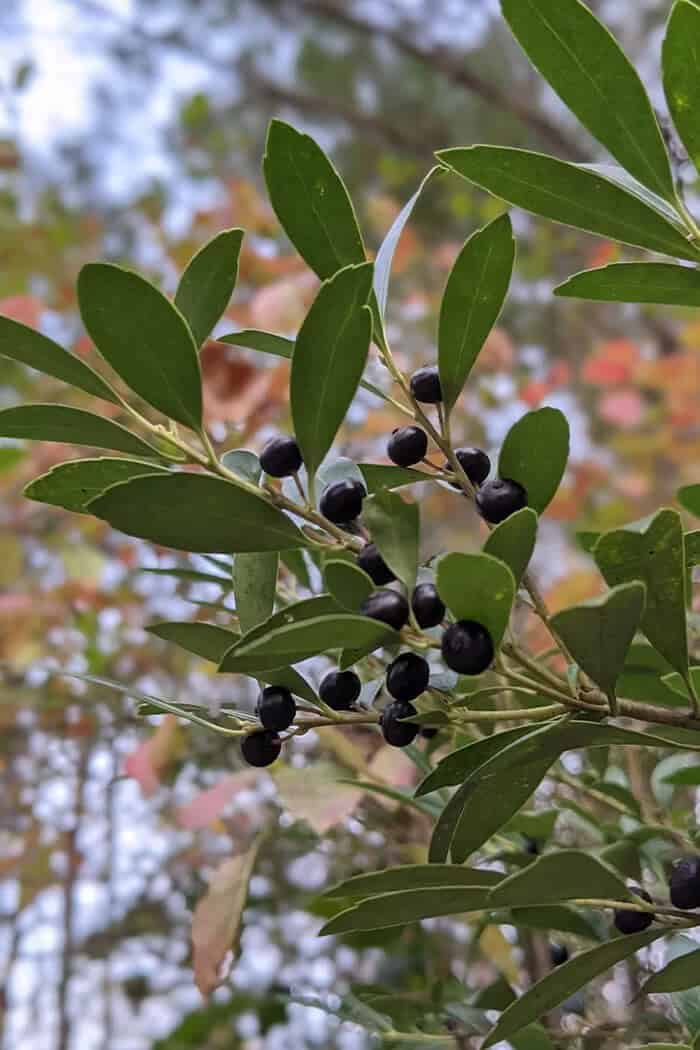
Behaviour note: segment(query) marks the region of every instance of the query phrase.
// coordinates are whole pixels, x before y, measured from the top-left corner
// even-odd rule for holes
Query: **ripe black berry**
[[[419,726],[413,723],[400,721],[416,714],[416,709],[412,704],[395,701],[384,708],[380,720],[380,724],[385,741],[392,746],[404,747],[413,742],[419,731]]]
[[[424,458],[427,452],[428,442],[426,433],[420,428],[416,426],[407,426],[393,431],[387,446],[387,453],[392,462],[402,467],[410,467]]]
[[[267,443],[260,456],[260,463],[264,472],[270,476],[279,478],[291,475],[297,472],[302,464],[302,456],[298,445],[294,437],[280,436]]]
[[[430,670],[427,661],[422,657],[412,652],[407,652],[399,655],[388,667],[386,678],[386,688],[393,698],[398,701],[408,702],[414,699],[424,692],[428,685]]]
[[[653,923],[655,916],[651,913],[636,911],[629,909],[616,909],[614,913],[614,925],[619,932],[626,935],[640,933],[647,929]],[[652,904],[652,898],[646,891],[636,885],[631,888],[635,895]]]
[[[423,726],[420,731],[420,736],[426,739],[433,739],[439,732],[438,728],[434,727]]]
[[[370,594],[361,605],[360,612],[369,617],[383,622],[397,630],[401,629],[408,621],[409,611],[408,603],[405,597],[398,592],[387,589],[381,589]]]
[[[264,767],[270,765],[278,758],[281,751],[282,743],[277,733],[266,730],[254,732],[244,737],[241,747],[243,757],[248,764],[257,767]]]
[[[460,465],[471,482],[475,486],[481,485],[488,476],[491,466],[489,456],[482,450],[475,447],[463,447],[455,450],[456,457]],[[445,469],[451,469],[450,463],[446,460]]]
[[[431,404],[443,401],[438,369],[434,366],[426,366],[417,370],[410,379],[410,389],[413,396],[418,402]]]
[[[443,620],[445,613],[445,606],[438,594],[436,587],[430,583],[422,583],[415,588],[412,595],[411,604],[416,621],[421,628],[428,628],[438,625]]]
[[[669,882],[671,904],[676,908],[686,910],[700,907],[700,856],[687,856],[676,861],[673,866]]]
[[[497,478],[486,482],[478,489],[475,498],[477,508],[484,519],[490,523],[497,524],[504,520],[516,511],[527,506],[527,493],[523,486],[513,480]]]
[[[256,713],[264,728],[271,731],[277,732],[287,729],[292,723],[296,714],[296,704],[289,690],[280,686],[269,686],[263,690],[256,707]]]
[[[354,479],[345,479],[331,484],[325,488],[320,501],[320,511],[330,521],[337,524],[343,524],[354,520],[360,515],[362,508],[362,503],[366,495],[366,491],[362,483]]]
[[[553,968],[561,965],[568,961],[569,957],[569,952],[567,946],[557,943],[550,943],[549,948],[550,958]]]
[[[525,835],[524,848],[525,852],[533,856],[536,856],[540,854],[540,849],[539,842],[535,839]]]
[[[319,693],[321,700],[334,710],[346,710],[350,709],[361,693],[361,682],[357,674],[349,669],[345,671],[333,671],[326,675],[320,684]]]
[[[489,632],[479,623],[469,620],[462,620],[450,625],[444,633],[442,639],[442,655],[448,667],[460,674],[475,675],[482,673],[490,666],[494,655],[493,643]]]
[[[384,584],[389,583],[396,579],[396,576],[386,563],[374,543],[368,543],[357,556],[357,565],[367,573],[375,584],[380,586]]]

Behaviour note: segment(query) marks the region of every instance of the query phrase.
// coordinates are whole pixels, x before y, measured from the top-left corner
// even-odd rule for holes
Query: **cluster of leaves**
[[[441,401],[434,417],[416,396],[391,351],[385,326],[390,271],[399,238],[427,181],[448,170],[531,212],[672,258],[700,264],[700,231],[680,195],[652,108],[636,73],[610,35],[578,0],[503,1],[504,15],[528,55],[579,119],[620,162],[620,169],[576,165],[525,151],[482,146],[446,150],[392,225],[373,264],[368,261],[352,205],[338,173],[315,142],[279,120],[271,125],[263,169],[272,206],[292,243],[322,283],[294,341],[252,328],[223,336],[221,342],[291,359],[290,403],[294,432],[304,464],[291,485],[264,477],[258,456],[242,448],[218,456],[203,423],[200,353],[234,291],[243,230],[224,230],[187,264],[172,302],[142,276],[114,265],[90,264],[81,271],[77,294],[86,331],[117,379],[109,378],[34,329],[9,318],[0,319],[0,353],[116,406],[129,425],[66,404],[24,405],[0,411],[0,436],[83,445],[124,454],[62,463],[29,485],[28,497],[103,520],[121,531],[166,547],[215,557],[218,569],[233,569],[237,629],[202,623],[156,623],[153,633],[217,664],[221,672],[246,675],[289,691],[301,701],[286,738],[317,728],[378,724],[385,666],[398,652],[440,649],[439,635],[411,621],[398,629],[361,612],[374,583],[353,561],[366,542],[365,526],[401,588],[410,593],[418,579],[433,582],[452,622],[475,622],[487,631],[497,656],[485,674],[470,678],[447,673],[437,663],[411,720],[438,733],[437,747],[460,734],[512,724],[443,754],[416,791],[416,800],[439,791],[428,864],[359,876],[334,889],[326,933],[355,933],[465,912],[518,925],[539,909],[542,925],[581,933],[580,911],[636,912],[656,925],[584,950],[508,1005],[483,1045],[516,1036],[596,976],[659,938],[696,925],[686,910],[645,901],[627,887],[616,860],[556,849],[514,873],[462,865],[487,853],[566,751],[639,747],[690,754],[697,749],[699,668],[692,666],[690,590],[700,544],[674,508],[606,534],[585,533],[584,541],[609,589],[602,597],[550,616],[528,569],[536,541],[538,519],[554,497],[567,466],[569,433],[563,414],[549,407],[528,413],[511,428],[500,451],[498,475],[523,487],[528,503],[491,529],[480,553],[426,554],[417,509],[394,490],[423,482],[455,490],[455,500],[475,500],[475,486],[462,468],[451,438],[451,414],[504,303],[515,259],[510,219],[503,214],[469,238],[453,265],[442,300],[437,341]],[[360,385],[421,427],[447,462],[409,468],[326,458]],[[594,299],[698,306],[698,269],[666,262],[624,262],[575,275],[556,294]],[[668,104],[691,159],[699,159],[693,55],[700,39],[700,9],[690,0],[676,0],[663,49]],[[258,842],[211,886],[195,929],[201,984],[207,991],[217,984],[218,964],[235,937]],[[357,710],[347,713],[330,709],[295,665],[329,653],[341,669],[357,667],[367,689]],[[261,729],[254,717],[226,708],[217,719],[196,707],[145,696],[141,713],[167,712],[227,737],[247,739]],[[344,479],[362,486],[362,524],[329,520],[317,496]],[[516,610],[532,610],[550,631],[553,650],[531,654],[519,642]],[[692,985],[693,959],[672,961],[645,989],[680,992]],[[292,605],[277,588],[280,559],[308,593]],[[382,387],[364,378],[372,342],[387,376]],[[411,1046],[411,1032],[397,1033],[379,1009],[369,1026]],[[680,506],[700,517],[700,485],[678,492]],[[615,723],[620,716],[666,727],[665,734],[642,732]],[[688,835],[675,831],[675,843],[693,848]],[[231,912],[222,931],[220,896]],[[435,1046],[454,1042],[443,1026]]]

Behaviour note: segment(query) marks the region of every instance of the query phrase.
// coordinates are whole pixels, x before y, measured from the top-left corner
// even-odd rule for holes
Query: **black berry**
[[[388,667],[386,678],[386,687],[388,691],[395,700],[406,702],[413,700],[426,690],[428,685],[430,670],[427,661],[422,657],[412,652],[407,652],[399,655]]]
[[[647,929],[652,923],[655,917],[652,913],[637,911],[630,909],[616,909],[614,913],[614,925],[619,932],[626,935],[640,933]],[[630,887],[634,894],[647,902],[652,903],[652,899],[648,893],[638,886]]]
[[[384,560],[375,544],[369,542],[357,556],[357,565],[367,573],[375,584],[380,586],[384,584],[389,583],[396,579],[395,575]]]
[[[260,463],[264,472],[270,476],[279,478],[291,475],[297,472],[302,464],[302,456],[298,445],[294,437],[280,436],[267,443],[260,456]]]
[[[488,476],[491,466],[489,456],[482,450],[475,447],[463,447],[455,450],[456,457],[460,465],[471,482],[475,486],[481,485]],[[451,464],[446,460],[445,469],[451,469]]]
[[[278,758],[281,751],[282,743],[277,733],[266,730],[262,730],[247,735],[243,740],[241,747],[243,757],[248,764],[257,767],[264,767],[270,765]]]
[[[425,726],[421,728],[420,733],[421,737],[428,739],[432,739],[437,736],[439,730],[435,727],[431,727]]]
[[[387,589],[383,589],[374,592],[363,602],[360,610],[362,614],[385,623],[398,631],[407,623],[409,615],[408,603],[405,597],[398,592]]]
[[[417,463],[425,457],[428,445],[428,439],[426,433],[420,428],[416,426],[407,426],[393,431],[387,446],[387,453],[392,462],[401,467],[409,467]]]
[[[417,735],[420,727],[413,723],[401,721],[417,714],[413,704],[396,701],[384,708],[380,720],[380,724],[385,741],[392,746],[404,747],[413,742]]]
[[[559,966],[567,962],[569,958],[569,952],[567,946],[557,943],[551,943],[549,949],[550,959],[553,967]]]
[[[269,686],[264,689],[258,701],[256,708],[256,713],[261,723],[265,729],[277,732],[287,729],[292,723],[296,714],[296,704],[289,690],[280,686]]]
[[[504,520],[516,511],[527,506],[527,493],[523,486],[513,480],[497,478],[486,482],[478,489],[475,498],[477,508],[484,519],[490,523],[497,524]]]
[[[422,583],[415,588],[412,595],[411,604],[416,621],[421,628],[427,628],[435,626],[442,622],[445,615],[445,606],[438,594],[436,587],[430,583]]]
[[[330,521],[337,524],[343,524],[354,520],[360,515],[362,508],[362,503],[366,495],[366,491],[362,483],[354,479],[345,479],[331,484],[325,488],[320,501],[320,511]]]
[[[469,620],[461,620],[449,626],[442,636],[442,655],[448,667],[460,674],[477,675],[486,670],[492,662],[494,654],[492,639],[488,631],[479,623]]]
[[[334,710],[346,710],[350,709],[361,693],[361,682],[357,674],[349,669],[345,671],[333,671],[326,675],[320,684],[319,693],[321,700]]]
[[[410,379],[410,390],[416,401],[430,404],[442,402],[442,394],[438,368],[434,366],[425,366],[416,371]]]
[[[540,849],[539,842],[535,839],[525,835],[524,848],[525,852],[533,856],[536,856],[540,854]]]
[[[700,907],[700,856],[687,856],[675,862],[672,869],[669,884],[671,904],[676,908],[685,910]]]

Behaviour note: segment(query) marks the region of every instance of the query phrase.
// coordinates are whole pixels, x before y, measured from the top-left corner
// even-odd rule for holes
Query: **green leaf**
[[[698,80],[698,55],[700,48],[700,9],[694,4],[681,0],[673,5],[667,28],[662,54],[663,82],[667,103],[680,138],[696,169],[700,172],[700,128],[697,117],[700,106],[700,84]]]
[[[502,731],[480,739],[461,748],[444,757],[435,768],[416,788],[416,797],[424,795],[443,787],[448,787],[460,784],[467,779],[481,766],[505,747],[532,731],[532,727],[528,725]]]
[[[494,907],[504,907],[541,905],[581,898],[628,900],[630,895],[625,884],[613,870],[596,859],[588,853],[576,850],[560,850],[556,852],[544,854],[524,869],[503,880],[489,895],[489,904]]]
[[[418,504],[405,502],[401,496],[383,488],[364,502],[362,514],[373,540],[384,560],[410,592],[414,587],[418,569],[420,520]]]
[[[191,653],[204,659],[218,664],[226,653],[241,637],[238,633],[217,625],[203,622],[159,622],[145,627],[148,632],[166,641],[171,642]]]
[[[182,314],[159,290],[138,274],[111,264],[92,263],[83,267],[78,277],[78,298],[83,322],[98,351],[134,392],[171,419],[197,430],[202,426],[201,378],[196,346],[191,332]]]
[[[527,413],[510,428],[501,449],[498,467],[499,476],[519,482],[527,490],[528,504],[539,513],[543,512],[557,491],[565,470],[569,453],[569,427],[565,416],[559,409],[545,407]]]
[[[641,994],[653,994],[677,992],[700,986],[700,949],[696,949],[675,958],[659,971],[652,975],[643,985],[641,989]]]
[[[43,334],[8,317],[0,316],[0,355],[29,366],[38,371],[67,383],[88,393],[114,403],[119,403],[115,393],[103,379],[77,356],[69,352]]]
[[[322,285],[299,331],[292,359],[290,397],[294,430],[309,476],[313,475],[328,451],[354,397],[365,367],[372,331],[371,313],[365,304],[371,288],[372,264],[364,263],[341,270]]]
[[[235,557],[233,569],[233,587],[241,632],[245,634],[252,629],[269,618],[273,611],[275,598],[279,560],[278,551],[261,553],[240,553]]]
[[[323,569],[323,574],[326,588],[337,602],[345,609],[354,612],[358,611],[363,602],[376,587],[366,572],[352,563],[338,559],[333,559],[326,562]]]
[[[488,891],[484,886],[460,886],[441,886],[438,893],[434,887],[383,894],[377,897],[366,899],[333,917],[319,932],[320,936],[366,930],[373,930],[418,921],[422,919],[479,910],[485,908]]]
[[[495,527],[490,533],[483,547],[485,553],[497,558],[509,566],[515,578],[516,586],[520,583],[532,556],[536,540],[538,520],[536,511],[529,507],[525,507],[511,515]]]
[[[296,663],[321,653],[347,646],[354,648],[368,646],[373,650],[399,640],[397,632],[374,619],[343,613],[332,616],[323,616],[270,630],[261,636],[250,640],[245,637],[227,653],[220,667],[221,672],[258,673]]]
[[[24,490],[24,495],[30,499],[64,508],[77,513],[86,513],[87,503],[112,485],[135,477],[153,473],[161,468],[151,463],[126,459],[102,458],[76,460],[59,464],[30,483]]]
[[[219,337],[217,341],[266,353],[276,356],[291,359],[294,349],[294,340],[278,335],[254,329],[246,329]]]
[[[508,911],[504,922],[519,927],[530,929],[570,933],[574,936],[596,941],[602,939],[590,923],[575,908],[564,905],[551,905],[538,907],[517,907]]]
[[[361,463],[357,465],[366,485],[367,490],[370,495],[382,489],[393,489],[431,480],[430,475],[426,472],[410,468],[404,468],[387,464],[377,464]]]
[[[188,264],[179,282],[174,301],[176,306],[189,324],[197,346],[201,346],[209,335],[227,307],[236,283],[240,250],[244,231],[237,228],[225,230],[216,235],[195,254]]]
[[[688,568],[692,568],[700,564],[700,530],[697,530],[685,533],[684,541],[686,560],[686,564]]]
[[[245,641],[251,641],[263,637],[268,633],[276,628],[317,618],[346,612],[331,595],[321,595],[305,599],[284,608],[271,616],[265,621],[245,634]]]
[[[243,449],[236,449],[225,452],[221,458],[222,465],[244,480],[249,481],[256,485],[259,483],[262,473],[262,468],[258,457],[254,452]]]
[[[628,651],[637,629],[644,610],[645,600],[645,585],[637,580],[615,587],[608,593],[557,613],[552,619],[552,623],[581,669],[610,697],[615,698],[617,680],[623,669]]]
[[[679,769],[663,778],[663,782],[669,784],[676,786],[695,786],[700,785],[700,764],[698,764]]]
[[[681,231],[656,210],[608,178],[590,170],[541,154],[518,149],[490,146],[474,146],[444,150],[437,154],[439,160],[458,174],[500,198],[551,220],[609,238],[671,256],[697,262],[700,252],[689,243]]]
[[[527,1025],[545,1015],[597,976],[664,935],[666,930],[652,929],[642,933],[622,936],[578,954],[533,985],[519,998],[506,1008],[483,1045],[484,1050],[502,1040],[507,1040]]]
[[[374,872],[356,875],[324,891],[322,898],[372,898],[381,894],[412,890],[450,886],[493,887],[504,877],[499,872],[456,865],[424,864],[403,865]]]
[[[404,229],[411,216],[414,207],[426,185],[433,175],[441,171],[440,166],[434,166],[424,177],[416,191],[395,218],[378,251],[375,260],[373,287],[381,316],[385,317],[387,307],[389,282],[394,255]]]
[[[674,186],[668,158],[660,130],[650,102],[639,76],[612,35],[580,0],[501,0],[503,13],[516,37],[532,62],[582,124],[601,142],[625,169],[651,190],[673,202]]]
[[[700,273],[695,268],[663,263],[616,263],[576,274],[554,289],[554,295],[598,301],[648,303],[696,307],[700,306]]]
[[[678,513],[670,509],[661,509],[654,517],[647,529],[642,533],[618,530],[604,534],[594,548],[594,556],[600,570],[611,587],[633,580],[638,580],[646,583],[646,608],[641,621],[641,629],[651,643],[684,679],[688,678],[688,645],[687,641],[685,589],[686,579],[682,524]]]
[[[138,456],[155,457],[159,455],[156,449],[117,423],[84,410],[55,404],[27,404],[0,411],[0,437],[56,442],[110,449]]]
[[[696,517],[700,517],[700,484],[682,486],[677,493],[678,500],[682,506]]]
[[[513,1050],[554,1050],[554,1044],[544,1028],[538,1024],[534,1023],[524,1028],[516,1035],[511,1038],[510,1043]]]
[[[152,475],[116,485],[88,504],[89,511],[106,520],[114,527],[127,534],[180,550],[204,553],[227,553],[277,551],[306,545],[306,540],[289,518],[263,499],[236,485],[208,475],[180,472],[158,476]]]
[[[473,620],[483,625],[489,631],[495,650],[500,643],[508,622],[515,594],[515,580],[509,566],[488,554],[473,554],[451,553],[440,558],[437,565],[436,584],[440,596],[457,620]]]
[[[473,234],[465,243],[455,262],[448,279],[440,309],[438,344],[439,371],[445,411],[449,413],[457,400],[488,335],[500,314],[510,281],[514,263],[515,249],[510,218],[506,213]]]
[[[0,475],[9,473],[20,462],[25,458],[26,453],[24,449],[18,446],[6,446],[0,447]]]

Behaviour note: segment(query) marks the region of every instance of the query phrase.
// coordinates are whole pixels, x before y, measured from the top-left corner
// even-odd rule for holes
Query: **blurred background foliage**
[[[453,919],[329,943],[315,939],[314,893],[331,878],[425,857],[426,814],[399,803],[337,782],[345,776],[400,790],[414,783],[421,754],[390,753],[366,730],[341,738],[334,729],[297,740],[290,765],[259,777],[241,769],[236,750],[166,719],[139,719],[133,699],[49,673],[57,668],[112,676],[143,692],[206,703],[254,704],[251,681],[215,678],[211,666],[161,644],[142,630],[153,618],[200,618],[225,623],[231,611],[230,581],[208,559],[177,557],[110,532],[103,524],[23,500],[22,485],[71,453],[63,446],[0,444],[0,857],[0,1044],[4,1050],[93,1050],[336,1047],[346,1050],[370,1045],[345,990],[358,981],[394,1018],[431,1002],[461,1023],[479,989],[494,988],[542,965],[535,942],[513,942],[496,926],[480,933]],[[131,263],[159,279],[170,293],[187,258],[214,233],[227,225],[246,227],[238,289],[220,333],[247,326],[293,335],[314,294],[316,280],[292,254],[262,193],[260,165],[267,122],[275,114],[311,131],[332,154],[351,189],[371,251],[429,167],[434,148],[478,142],[528,146],[575,160],[605,160],[540,81],[507,33],[494,0],[6,0],[0,12],[0,312],[42,329],[80,354],[90,349],[77,315],[73,284],[81,264],[96,257]],[[465,439],[492,449],[521,412],[544,403],[563,408],[573,428],[569,472],[542,529],[535,565],[554,609],[589,596],[599,587],[592,564],[575,543],[575,528],[606,528],[641,517],[670,497],[700,459],[700,324],[689,311],[553,300],[552,285],[578,269],[613,260],[616,246],[516,213],[517,278],[499,327],[491,337],[457,421]],[[406,366],[433,361],[438,303],[450,266],[466,235],[500,210],[497,202],[447,175],[432,182],[399,246],[392,288],[392,342]],[[191,910],[211,871],[253,832],[270,810],[279,810],[279,833],[264,846],[245,913],[241,957],[214,1003],[203,1007],[189,971]],[[211,340],[203,354],[207,423],[221,447],[253,447],[288,425],[286,364]],[[640,68],[659,107],[658,52],[669,0],[590,0]],[[383,459],[385,437],[397,421],[383,404],[363,392],[352,410],[340,451],[358,458]],[[423,509],[435,526],[430,547],[469,547],[476,524],[449,493],[438,490]],[[61,386],[0,357],[0,405],[66,398]],[[643,1016],[621,989],[606,1005],[605,1021],[674,1033],[672,1019]],[[585,842],[595,831],[577,819],[570,784],[552,784],[563,841]],[[308,996],[335,994],[329,1013],[307,1006]],[[673,143],[679,178],[691,180],[690,167]],[[513,828],[508,848],[523,850],[522,829]],[[178,578],[142,570],[186,569]]]

